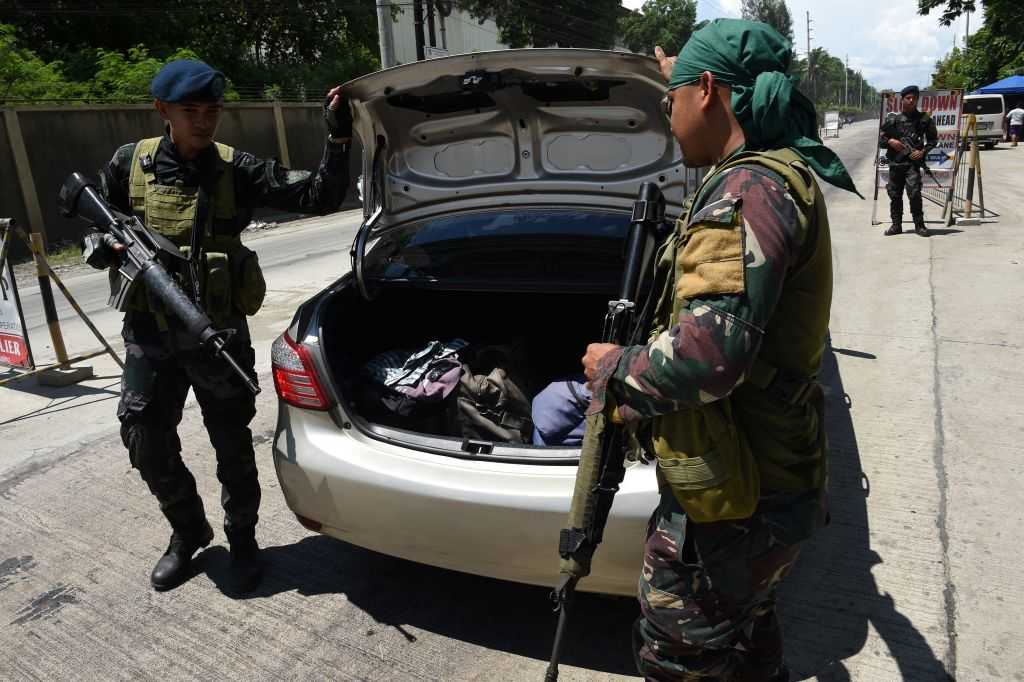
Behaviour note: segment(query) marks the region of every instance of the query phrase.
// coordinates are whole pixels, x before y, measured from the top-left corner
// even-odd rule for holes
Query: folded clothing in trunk
[[[467,346],[468,342],[462,339],[455,339],[449,342],[432,341],[423,349],[416,351],[403,350],[387,351],[372,358],[363,369],[368,378],[367,391],[377,393],[371,399],[378,400],[388,409],[400,416],[408,416],[426,411],[449,396],[458,385],[462,371],[462,364],[458,355],[459,351]]]

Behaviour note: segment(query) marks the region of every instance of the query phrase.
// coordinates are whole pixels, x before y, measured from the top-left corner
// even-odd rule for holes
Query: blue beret
[[[919,97],[920,93],[920,90],[918,86],[914,85],[909,85],[902,89],[899,96],[903,97],[909,94],[913,94]]]
[[[151,94],[157,99],[168,102],[219,100],[223,97],[225,86],[225,76],[205,63],[195,60],[181,59],[172,61],[163,66],[153,79],[150,86]]]

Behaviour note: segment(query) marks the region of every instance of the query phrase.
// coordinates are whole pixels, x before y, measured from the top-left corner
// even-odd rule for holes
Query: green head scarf
[[[716,19],[694,33],[683,47],[675,63],[669,85],[670,89],[695,82],[707,70],[723,84],[730,86],[733,111],[745,134],[747,149],[756,150],[790,148],[806,161],[822,179],[836,186],[860,195],[841,160],[820,141],[814,104],[795,88],[793,78],[787,76],[792,54],[791,43],[766,23],[732,19]]]

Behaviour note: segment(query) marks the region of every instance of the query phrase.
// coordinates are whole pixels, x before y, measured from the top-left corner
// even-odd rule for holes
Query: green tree
[[[969,88],[969,78],[965,72],[964,53],[958,48],[954,48],[951,52],[937,62],[935,66],[935,72],[932,74],[930,88],[935,89]]]
[[[376,56],[378,42],[374,3],[330,0],[166,0],[142,4],[136,11],[127,11],[119,0],[53,0],[29,11],[19,8],[19,3],[1,3],[0,18],[16,26],[26,48],[35,52],[45,62],[60,62],[65,76],[74,81],[88,81],[96,74],[102,54],[117,52],[130,59],[129,51],[143,43],[152,58],[164,60],[184,48],[226,73],[245,92],[260,98],[265,87],[276,83],[287,84],[286,89],[300,90],[297,84],[308,84],[319,89],[371,71],[380,66]]]
[[[769,24],[792,43],[794,39],[793,21],[785,0],[742,0],[741,14],[744,19],[763,22]]]
[[[668,53],[673,54],[683,46],[692,34],[696,20],[696,0],[646,0],[639,12],[632,12],[619,20],[619,32],[625,45],[633,52],[652,54],[655,46],[660,44]]]
[[[21,46],[15,27],[7,24],[0,24],[0,103],[28,100],[59,100],[79,94],[81,88],[66,80],[62,72],[62,65],[59,61],[47,63],[33,52]]]
[[[1024,13],[1021,9],[1020,0],[984,0],[984,25],[968,39],[966,48],[962,51],[956,49],[937,63],[933,83],[962,83],[962,87],[973,89],[1007,76],[1024,66]],[[934,10],[942,10],[938,22],[948,26],[966,12],[976,12],[976,0],[918,0],[919,14],[928,15]]]
[[[147,101],[152,99],[149,90],[149,84],[161,67],[169,61],[176,59],[198,59],[197,55],[189,49],[178,50],[164,59],[158,59],[150,56],[145,46],[139,45],[128,49],[127,55],[116,51],[100,49],[97,52],[97,70],[91,84],[91,96],[97,100],[136,101]]]
[[[932,76],[932,86],[938,88],[961,88],[972,90],[1010,75],[1018,68],[1024,67],[1024,57],[1009,37],[994,35],[987,24],[969,37],[966,49],[955,48],[948,54],[936,63],[936,69]]]
[[[831,55],[822,47],[812,49],[809,72],[807,58],[793,59],[790,70],[790,76],[798,81],[798,89],[806,96],[813,101],[821,116],[826,109],[837,109],[845,113],[855,113],[861,110],[873,110],[879,101],[880,93],[863,79],[862,75],[852,70],[847,70],[843,61]],[[844,100],[844,92],[849,93]]]
[[[455,0],[455,6],[467,12],[482,23],[488,19],[494,20],[498,27],[500,40],[512,47],[538,47],[553,46],[610,49],[615,43],[619,16],[626,11],[621,7],[620,0],[546,0]]]

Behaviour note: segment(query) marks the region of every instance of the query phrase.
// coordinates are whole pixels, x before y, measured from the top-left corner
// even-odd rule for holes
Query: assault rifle
[[[59,191],[59,204],[64,217],[79,217],[94,224],[95,228],[123,246],[120,274],[129,283],[142,282],[150,294],[163,305],[164,309],[180,321],[190,336],[215,355],[225,361],[254,395],[260,392],[259,387],[227,351],[226,347],[235,329],[215,329],[212,322],[195,302],[189,298],[162,263],[160,259],[185,261],[177,246],[158,233],[148,230],[138,218],[126,216],[111,209],[90,183],[78,172],[70,175]]]
[[[623,426],[615,424],[605,412],[588,416],[569,515],[569,527],[560,531],[559,553],[562,558],[559,581],[551,596],[559,616],[550,664],[545,677],[546,682],[556,682],[558,675],[558,666],[576,586],[579,580],[589,574],[593,553],[601,542],[614,497],[624,477],[629,436]],[[632,344],[638,326],[635,322],[641,279],[644,273],[649,271],[657,240],[664,236],[665,198],[654,183],[644,183],[635,202],[626,247],[626,260],[617,300],[610,301],[605,319],[602,341],[622,345]],[[641,313],[640,325],[646,316]]]

